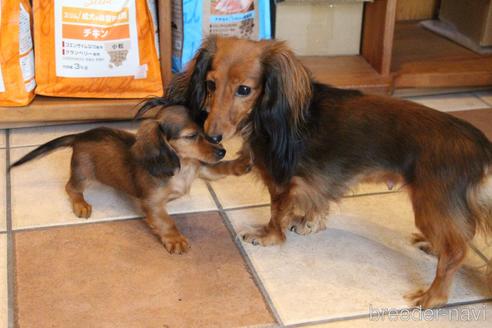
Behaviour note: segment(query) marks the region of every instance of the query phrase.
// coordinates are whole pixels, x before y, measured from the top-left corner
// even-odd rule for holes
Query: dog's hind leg
[[[71,174],[70,178],[65,187],[65,189],[70,199],[72,206],[73,211],[76,216],[80,218],[89,218],[92,212],[92,208],[90,204],[88,204],[84,198],[83,193],[85,186],[86,181],[88,178],[85,173],[84,170],[76,156],[74,154],[71,161]]]
[[[466,231],[461,230],[467,226],[460,227],[467,221],[458,214],[452,214],[453,210],[448,202],[449,200],[442,196],[442,190],[433,190],[431,185],[426,188],[418,188],[412,187],[411,193],[415,216],[415,222],[425,239],[429,242],[432,249],[436,254],[438,258],[438,263],[435,277],[430,287],[426,290],[422,290],[406,295],[406,298],[410,300],[414,306],[421,306],[425,308],[430,308],[445,304],[447,303],[450,286],[455,273],[461,266],[467,251],[467,236]]]

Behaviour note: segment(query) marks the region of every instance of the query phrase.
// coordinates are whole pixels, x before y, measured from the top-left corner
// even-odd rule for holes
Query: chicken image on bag
[[[97,1],[93,0],[34,0],[34,32],[37,69],[36,72],[38,87],[35,93],[44,95],[55,96],[108,98],[137,98],[162,95],[163,91],[160,67],[154,39],[154,25],[147,1],[125,0]]]
[[[37,86],[34,78],[34,58],[33,45],[31,33],[31,8],[29,0],[2,0],[0,3],[0,49],[2,49],[0,53],[0,106],[25,106],[31,102],[34,96],[34,88]]]

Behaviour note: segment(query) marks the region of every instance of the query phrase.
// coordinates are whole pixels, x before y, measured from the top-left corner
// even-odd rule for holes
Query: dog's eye
[[[236,93],[237,96],[248,96],[251,92],[251,88],[247,86],[243,85],[240,85],[237,90]]]
[[[198,137],[198,133],[193,133],[195,134],[191,134],[183,137],[186,139],[194,140],[195,139]]]
[[[212,80],[207,80],[206,83],[207,90],[210,92],[214,92],[216,89],[216,85],[214,81]]]

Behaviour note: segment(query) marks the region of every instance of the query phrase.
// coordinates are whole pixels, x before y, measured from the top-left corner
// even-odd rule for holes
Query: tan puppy
[[[198,177],[211,180],[217,179],[229,174],[240,175],[250,170],[248,161],[227,161],[219,162],[224,156],[226,152],[221,145],[209,143],[199,127],[190,119],[186,107],[174,106],[164,109],[159,121],[153,120],[143,121],[136,136],[127,132],[103,127],[76,134],[60,137],[40,146],[12,164],[11,168],[17,166],[61,147],[73,147],[70,178],[66,185],[66,191],[72,203],[73,211],[79,217],[90,218],[92,208],[83,197],[84,188],[89,180],[96,180],[136,198],[145,214],[147,223],[159,237],[167,250],[171,253],[185,253],[189,247],[187,240],[180,232],[166,210],[166,203],[188,193],[194,179]]]

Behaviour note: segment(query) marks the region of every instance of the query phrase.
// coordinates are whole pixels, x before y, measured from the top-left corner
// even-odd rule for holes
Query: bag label
[[[204,1],[204,6],[203,11],[204,17],[202,26],[204,35],[213,34],[218,34],[224,36],[234,36],[243,38],[258,39],[258,22],[255,18],[255,13],[257,6],[256,1],[250,0],[212,0],[210,1]]]
[[[204,38],[211,34],[215,34],[223,36],[232,36],[257,40],[271,38],[270,5],[270,0],[172,0],[172,40],[173,44],[172,61],[173,71],[181,71],[188,62],[192,59],[196,52],[200,47]]]
[[[22,4],[20,4],[19,19],[19,53],[20,57],[19,60],[22,74],[25,85],[25,90],[28,92],[32,91],[36,85],[34,78],[35,73],[33,43],[31,33],[30,13],[26,10]]]
[[[3,92],[5,92],[5,87],[3,77],[1,65],[0,63],[0,93]],[[0,25],[1,23],[2,11],[2,7],[1,0],[0,1]]]
[[[1,66],[0,64],[0,92],[5,92],[5,87],[3,77]]]
[[[138,44],[138,35],[136,17],[135,0],[54,0],[55,19],[56,75],[62,77],[103,77],[134,76],[141,71]]]
[[[159,30],[159,26],[158,22],[157,9],[156,0],[147,0],[147,4],[152,20],[154,31],[154,40],[157,56],[159,59],[160,57],[160,51]]]
[[[31,31],[30,13],[27,11],[21,3],[20,5],[19,18],[19,52],[21,55],[33,50],[33,46]]]

